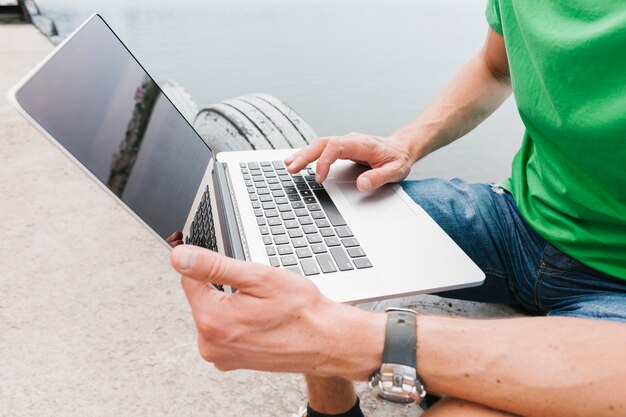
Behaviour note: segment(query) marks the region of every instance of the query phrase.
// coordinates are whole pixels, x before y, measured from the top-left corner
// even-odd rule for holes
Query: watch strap
[[[416,313],[410,310],[400,309],[388,309],[387,314],[386,333],[383,354],[383,363],[389,363],[405,365],[416,369]]]

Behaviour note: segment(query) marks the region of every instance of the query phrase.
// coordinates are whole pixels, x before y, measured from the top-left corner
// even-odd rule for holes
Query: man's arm
[[[626,325],[596,320],[550,317],[491,320],[455,319],[421,315],[417,324],[417,365],[427,390],[522,416],[587,417],[624,416],[626,412]],[[381,365],[386,319],[384,315],[365,311],[329,300],[309,281],[288,271],[230,259],[210,251],[182,244],[172,250],[172,264],[183,276],[183,284],[198,330],[198,345],[203,357],[223,370],[243,368],[267,371],[294,372],[324,376],[339,376],[354,380],[365,380]],[[239,289],[235,294],[223,294],[209,286],[210,282],[231,285]]]
[[[490,28],[484,46],[459,72],[447,87],[427,109],[411,123],[387,138],[355,133],[349,135],[320,138],[311,145],[299,151],[285,160],[290,172],[297,172],[310,162],[317,160],[317,181],[321,182],[325,179],[332,164],[338,159],[348,159],[369,165],[372,169],[362,174],[356,185],[363,191],[377,188],[388,182],[396,182],[405,178],[414,163],[428,154],[452,142],[472,130],[497,109],[511,93],[507,56],[503,38]]]

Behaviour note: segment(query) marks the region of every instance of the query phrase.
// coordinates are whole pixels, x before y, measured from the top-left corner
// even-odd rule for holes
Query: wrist
[[[394,132],[390,137],[393,140],[399,143],[407,149],[413,164],[427,155],[432,151],[429,145],[433,141],[430,133],[416,121],[409,125]]]
[[[378,313],[368,312],[351,306],[335,303],[322,317],[318,317],[318,321],[323,328],[319,334],[321,346],[318,364],[315,373],[326,376],[339,376],[352,380],[366,381],[372,373],[381,366],[385,335],[386,315]]]

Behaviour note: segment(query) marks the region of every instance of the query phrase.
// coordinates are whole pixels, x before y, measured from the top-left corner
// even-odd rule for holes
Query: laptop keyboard
[[[285,268],[306,276],[320,275],[373,267],[370,260],[323,186],[315,182],[315,173],[309,165],[298,174],[288,174],[283,161],[264,161],[239,164],[265,247],[270,265]]]
[[[213,219],[213,215],[209,198],[209,188],[207,185],[206,187],[195,215],[190,227],[189,234],[184,241],[187,244],[204,247],[217,252],[217,243]]]

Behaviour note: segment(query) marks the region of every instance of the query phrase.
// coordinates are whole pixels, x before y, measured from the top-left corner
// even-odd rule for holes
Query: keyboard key
[[[320,234],[324,237],[330,237],[335,235],[335,234],[332,228],[324,228],[320,229]]]
[[[246,180],[245,183],[246,187],[252,187],[254,184],[254,182],[250,180]]]
[[[263,210],[259,209],[254,209],[255,216],[258,217],[264,216],[263,215]]]
[[[289,194],[287,196],[290,201],[300,201],[301,199],[301,197],[297,194]]]
[[[248,168],[253,169],[259,169],[259,164],[256,162],[250,162],[247,164]]]
[[[265,247],[268,256],[272,256],[276,255],[276,249],[272,246],[266,246],[266,249]]]
[[[276,204],[288,204],[289,202],[288,198],[284,197],[276,197],[275,200]]]
[[[308,215],[306,216],[301,217],[297,220],[299,221],[301,225],[306,225],[313,224],[313,220]]]
[[[250,175],[252,175],[254,177],[262,177],[262,171],[259,169],[250,169]]]
[[[281,218],[286,221],[287,220],[291,220],[295,219],[295,216],[293,212],[289,211],[284,211],[286,212],[281,212]],[[281,210],[280,209],[280,205],[279,207],[279,211],[283,211]]]
[[[273,167],[269,166],[263,166],[262,169],[263,172],[274,172],[274,171]]]
[[[265,210],[265,216],[269,218],[270,217],[278,217],[279,215],[278,211],[275,209],[268,209],[270,210]]]
[[[243,176],[244,180],[251,180],[251,176],[248,174],[244,174]]]
[[[307,206],[309,210],[309,211],[313,212],[314,211],[320,211],[321,209],[320,205],[316,203],[317,204],[310,204]]]
[[[324,213],[320,211],[313,211],[311,214],[312,218],[317,220],[320,219],[324,219],[325,217]]]
[[[286,267],[285,269],[300,275],[304,275],[303,274],[301,270],[298,266],[289,266],[291,267]]]
[[[287,235],[278,235],[273,237],[275,245],[283,245],[288,243],[289,241],[289,237],[288,239]]]
[[[354,259],[353,261],[355,265],[358,269],[370,268],[373,266],[369,260],[368,258],[356,258],[358,259]]]
[[[276,207],[274,203],[272,202],[265,202],[261,204],[261,205],[264,210],[275,209]]]
[[[261,167],[266,167],[271,166],[271,162],[269,161],[263,161],[259,162],[259,164]]]
[[[329,237],[324,239],[326,245],[330,247],[336,246],[340,246],[341,244],[341,243],[337,237]]]
[[[315,223],[318,228],[326,228],[330,226],[330,222],[326,219],[322,219],[318,220],[315,220]]]
[[[260,226],[262,226],[266,225],[266,221],[265,218],[261,217],[259,217],[255,220],[257,220],[257,224]]]
[[[267,172],[263,173],[265,174],[265,178],[274,178],[276,177],[276,173],[272,171],[273,172]]]
[[[295,175],[292,175],[292,179],[294,183],[298,184],[299,183],[304,183],[306,182],[304,178],[301,176],[297,174],[293,174]]]
[[[311,190],[314,190],[323,189],[323,187],[322,185],[315,182],[308,182],[308,184]]]
[[[273,167],[277,169],[284,168],[285,166],[283,162],[284,161],[276,160],[274,161],[272,161],[272,163]]]
[[[262,235],[267,235],[269,234],[269,230],[268,227],[264,226],[261,226],[259,229]]]
[[[269,228],[272,235],[284,235],[286,232],[283,226],[274,226]]]
[[[255,209],[257,209],[261,207],[260,204],[261,203],[257,201],[253,201],[252,203],[252,207]]]
[[[317,232],[317,228],[313,225],[306,225],[302,227],[303,232],[306,234],[316,233]]]
[[[251,201],[255,201],[259,199],[257,195],[255,194],[249,194],[249,197]]]
[[[305,190],[309,190],[309,188],[307,184],[305,183],[298,183],[297,185],[296,183],[296,188],[301,191]]]
[[[345,226],[346,222],[340,213],[332,200],[326,191],[327,190],[321,189],[323,190],[315,190],[314,193],[327,216],[329,220],[333,226]]]
[[[323,273],[327,273],[336,272],[337,270],[329,254],[323,254],[319,255],[316,255],[315,257]]]
[[[331,247],[330,251],[338,267],[342,271],[353,270],[354,268],[350,260],[345,251],[342,247]]]
[[[312,257],[312,254],[310,249],[306,247],[302,248],[300,248],[296,249],[296,254],[298,258],[308,258]]]
[[[359,245],[358,241],[354,238],[346,238],[341,240],[343,244],[343,246],[348,247],[352,247],[359,246]]]
[[[295,220],[286,220],[284,224],[287,229],[294,229],[298,228],[299,230],[299,225],[297,221]]]
[[[303,197],[303,201],[307,204],[309,204],[316,203],[316,199],[314,197],[310,196],[306,197]]]
[[[291,182],[291,177],[288,175],[281,175],[278,177],[281,182],[281,183],[290,182]]]
[[[256,192],[254,187],[247,187],[248,194],[249,193],[251,194]]]
[[[276,178],[267,178],[267,183],[270,184],[279,184],[280,181]]]
[[[285,193],[281,190],[275,190],[277,191],[272,191],[272,193],[273,197],[277,198],[280,197],[284,197],[285,195]]]
[[[300,193],[301,196],[304,197],[311,197],[313,195],[311,190],[301,190]]]
[[[309,213],[308,210],[303,208],[298,208],[300,209],[295,209],[295,212],[296,216],[300,217],[304,216],[308,216]]]
[[[308,234],[306,237],[308,241],[310,244],[321,243],[322,241],[322,239],[320,235],[316,233],[312,233],[314,234]]]
[[[299,263],[294,255],[288,255],[286,256],[281,256],[280,259],[283,266],[289,266],[296,265]]]
[[[272,238],[268,235],[264,236],[263,237],[263,241],[265,245],[271,245],[273,243]]]
[[[296,201],[298,202],[292,202],[291,204],[294,209],[299,209],[304,208],[306,207],[304,203],[300,201]]]
[[[239,164],[240,168],[246,168],[247,166],[248,165],[244,162],[240,162]]]
[[[267,220],[267,224],[270,226],[277,226],[282,225],[282,221],[280,218],[276,217],[272,217]]]
[[[289,229],[288,232],[288,234],[290,238],[296,238],[303,237],[304,235],[301,229]]]
[[[308,174],[311,175],[315,175],[315,171],[309,166],[307,166],[306,169]]]
[[[280,245],[282,246],[278,246],[278,251],[279,255],[288,255],[293,254],[293,250],[292,250],[291,246],[287,245]]]
[[[313,174],[307,174],[309,175],[305,175],[304,178],[307,181],[315,181],[315,175]]]
[[[299,262],[305,275],[307,276],[320,274],[320,271],[314,259],[305,259]]]
[[[282,190],[282,188],[280,184],[269,184],[270,191],[271,190],[275,191],[279,190]]]
[[[261,196],[261,195],[270,194],[270,190],[268,188],[264,187],[259,187],[261,188],[257,188],[256,192]]]
[[[296,188],[292,187],[285,187],[284,190],[286,194],[297,194],[298,192]]]
[[[353,237],[354,236],[350,228],[346,226],[339,226],[341,227],[336,227],[335,230],[338,236],[341,238]]]
[[[262,195],[258,197],[261,202],[266,202],[274,200],[272,199],[274,198],[270,195]]]
[[[315,254],[326,253],[327,251],[326,246],[323,244],[321,243],[311,244],[311,249]]]
[[[365,253],[361,247],[355,247],[351,248],[348,248],[347,251],[349,255],[351,258],[355,258],[364,257],[365,255]]]
[[[291,206],[288,204],[279,204],[278,207],[279,212],[281,212],[281,216],[286,213],[292,214],[291,210]]]
[[[269,257],[270,265],[274,267],[279,267],[280,265],[280,263],[277,257]]]
[[[291,242],[294,247],[296,248],[307,247],[308,245],[307,240],[304,238],[293,238]]]

